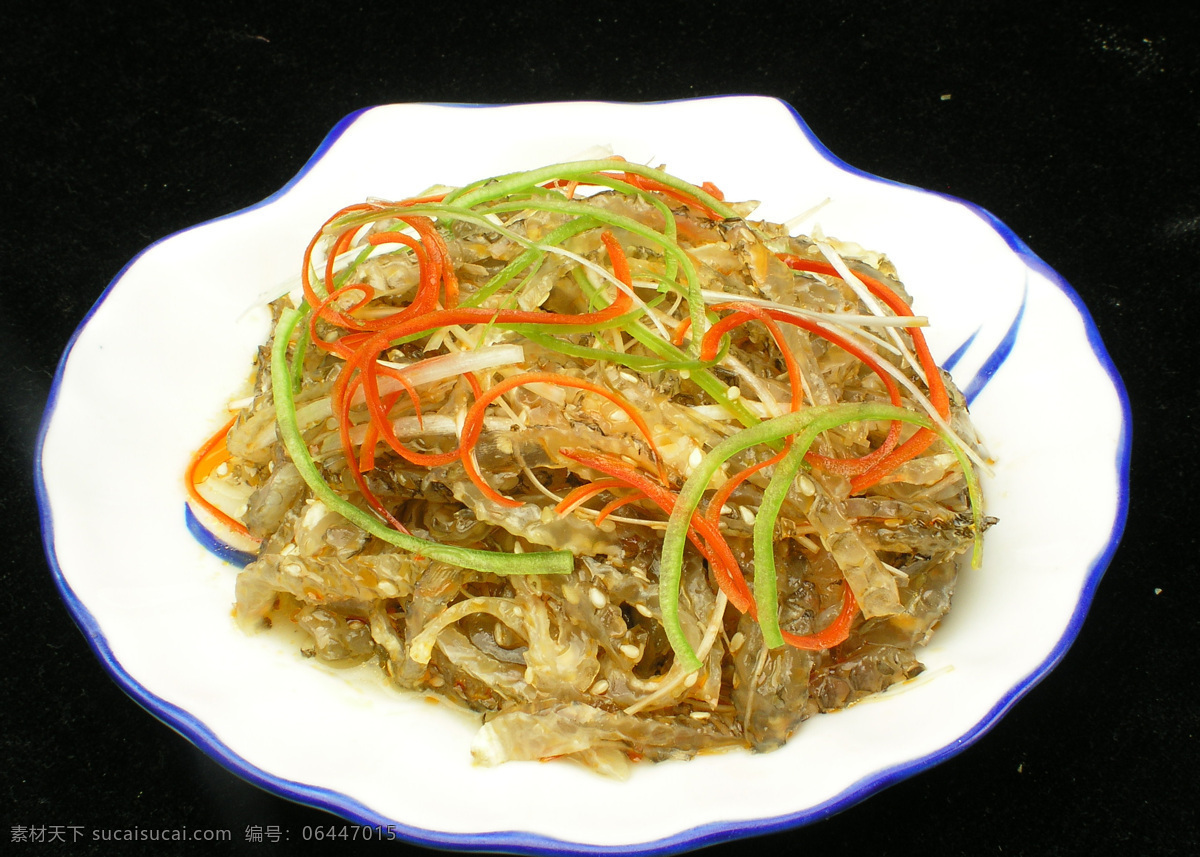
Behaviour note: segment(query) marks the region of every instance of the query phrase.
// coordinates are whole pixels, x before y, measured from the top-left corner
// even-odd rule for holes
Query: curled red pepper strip
[[[387,416],[401,396],[407,392],[412,402],[419,426],[423,428],[423,423],[420,399],[413,386],[402,373],[393,370],[388,374],[402,385],[403,389],[395,391],[382,400],[382,418],[375,409],[366,427],[364,439],[360,447],[359,470],[364,473],[374,469],[375,455],[375,448],[380,437],[379,420],[390,423]],[[388,444],[409,462],[433,466],[446,461],[430,461],[439,457],[435,454],[418,453],[408,449],[400,444],[393,431]],[[350,392],[352,398],[356,384],[352,384]]]
[[[375,296],[374,288],[364,283],[352,283],[335,290],[327,286],[327,298],[309,298],[314,310],[309,319],[310,338],[318,347],[348,360],[355,346],[362,342],[361,334],[377,331],[395,323],[400,319],[418,316],[436,309],[437,276],[425,247],[422,243],[402,233],[386,232],[369,235],[368,242],[373,244],[402,243],[411,248],[417,260],[420,274],[417,293],[409,306],[383,319],[363,320],[349,314],[365,305]],[[328,343],[317,335],[317,320],[323,320],[353,332]],[[332,306],[334,301],[351,291],[359,291],[365,296],[344,312]],[[353,232],[348,230],[346,236]]]
[[[382,319],[364,320],[349,314],[367,304],[374,296],[374,289],[365,283],[351,283],[337,289],[333,289],[333,265],[337,255],[346,250],[357,229],[346,229],[338,238],[327,259],[325,281],[326,299],[318,298],[305,277],[305,296],[314,309],[309,321],[310,333],[316,345],[345,358],[350,345],[344,336],[329,344],[316,335],[316,322],[320,319],[354,332],[378,331],[403,319],[420,316],[437,309],[438,283],[444,284],[447,304],[457,303],[458,288],[452,262],[443,242],[428,218],[410,217],[400,219],[417,230],[422,241],[400,232],[391,231],[374,233],[367,237],[367,242],[374,246],[390,243],[403,244],[411,249],[418,263],[419,283],[416,294],[408,306]],[[360,291],[365,297],[344,311],[333,306],[333,301],[350,291]],[[315,246],[315,238],[305,258],[305,273],[309,269],[312,250]]]
[[[736,488],[749,477],[763,468],[777,464],[786,455],[790,448],[791,438],[788,438],[785,447],[776,455],[748,467],[726,480],[716,492],[710,500],[705,513],[706,518],[715,525],[719,523],[722,509]]]
[[[487,406],[499,396],[519,386],[534,383],[542,383],[575,388],[600,395],[617,405],[631,419],[647,440],[659,469],[660,478],[667,482],[665,465],[649,427],[639,411],[620,395],[584,379],[548,372],[533,372],[514,376],[498,383],[478,397],[464,420],[462,431],[461,450],[463,464],[471,481],[488,497],[499,504],[511,507],[520,506],[520,502],[504,497],[490,487],[480,474],[471,452],[479,438]]]
[[[444,308],[453,309],[458,304],[458,280],[448,248],[431,220],[425,216],[399,217],[399,219],[414,228],[427,247],[431,266],[436,269],[435,274],[440,274],[440,279],[444,292]],[[433,304],[436,305],[436,285]]]
[[[375,381],[378,371],[377,357],[396,339],[454,324],[489,323],[526,323],[580,325],[598,324],[620,316],[632,308],[632,280],[625,253],[610,232],[605,231],[601,237],[609,252],[614,275],[623,286],[609,306],[597,312],[565,315],[535,311],[501,310],[462,307],[440,310],[430,309],[414,316],[411,312],[419,300],[425,308],[436,289],[436,275],[426,274],[451,265],[449,254],[440,248],[428,253],[427,265],[422,267],[422,292],[407,309],[390,319],[367,339],[356,343],[335,383],[332,400],[348,414],[352,379],[359,379],[377,433],[400,455],[413,462],[435,467],[461,456],[472,480],[492,499],[504,505],[513,503],[486,486],[468,454],[479,434],[467,440],[466,433],[458,454],[418,454],[406,449],[395,436]],[[645,433],[653,448],[653,441],[640,415],[626,403],[601,388],[591,390],[607,396],[626,411]],[[445,246],[434,229],[419,218],[411,218],[412,224],[432,247]],[[481,427],[483,411],[478,401],[468,416],[475,414]],[[566,376],[552,376],[559,381],[547,379],[551,383],[565,383]],[[510,386],[491,393],[487,401],[491,400]],[[347,455],[352,457],[352,450],[343,440]],[[532,376],[524,375],[522,383],[532,380]],[[447,300],[452,300],[457,291],[448,294]]]
[[[932,429],[921,428],[915,434],[866,472],[855,476],[851,481],[851,492],[857,493],[878,482],[899,466],[917,456],[936,440],[937,434]],[[949,419],[949,398],[939,368],[933,358],[920,327],[906,327],[927,382],[931,404],[943,419]],[[859,273],[854,273],[869,291],[885,303],[897,316],[910,317],[914,315],[908,304],[890,288],[875,278]],[[841,278],[841,274],[829,263],[806,259],[790,254],[776,254],[792,270],[809,272]]]
[[[786,322],[810,332],[838,346],[867,365],[881,380],[887,388],[891,404],[901,405],[899,388],[874,355],[838,333],[805,317],[781,310],[740,302],[732,302],[712,306],[714,310],[734,310],[709,328],[701,342],[701,360],[713,360],[719,352],[721,337],[749,320],[759,320],[766,325],[782,355],[786,365],[792,394],[790,409],[794,412],[799,410],[801,401],[801,388],[799,370],[791,351],[786,345],[776,321]],[[805,456],[805,460],[830,472],[848,476],[868,471],[893,451],[899,439],[901,428],[899,422],[893,422],[882,445],[866,455],[849,459],[832,458],[811,452]],[[679,345],[690,328],[690,319],[685,319],[673,333],[673,342]]]
[[[418,198],[412,198],[389,204],[369,203],[359,203],[342,208],[326,220],[310,241],[304,254],[301,278],[305,298],[312,307],[319,302],[311,281],[311,259],[316,246],[332,224],[345,216],[362,211],[378,211],[383,216],[394,206],[404,207],[426,203],[435,203],[444,200],[445,193]],[[331,290],[333,279],[332,269],[334,258],[348,248],[353,236],[361,226],[361,224],[344,229],[337,238],[327,258],[324,284],[327,292]],[[405,222],[413,225],[410,221],[415,218],[402,218]]]
[[[327,293],[333,291],[334,278],[334,266],[337,257],[348,249],[357,230],[349,227],[340,234],[328,253],[325,267],[324,286]]]
[[[367,323],[346,317],[354,331],[328,344],[314,334],[313,341],[346,359],[331,393],[343,448],[348,461],[374,462],[374,444],[381,437],[397,454],[414,463],[437,467],[461,457],[468,471],[490,498],[505,505],[514,504],[485,485],[469,453],[479,434],[453,452],[436,454],[416,453],[401,444],[387,415],[396,398],[385,403],[378,389],[377,378],[381,371],[377,358],[394,340],[455,324],[524,323],[578,325],[588,326],[603,323],[628,312],[632,305],[632,279],[623,248],[607,230],[601,237],[609,252],[614,275],[622,285],[612,303],[601,311],[571,315],[529,311],[456,307],[436,310],[438,283],[444,284],[447,304],[457,302],[457,281],[454,277],[452,260],[440,236],[427,218],[400,218],[413,227],[424,240],[415,241],[402,233],[378,233],[372,237],[376,243],[397,240],[413,248],[421,268],[419,291],[410,306],[383,320]],[[355,457],[350,436],[350,410],[354,391],[361,386],[371,420],[367,438],[372,447],[369,452]],[[358,467],[350,467],[355,483],[370,505],[394,528],[407,532],[372,493]],[[319,299],[312,290],[307,275],[314,238],[305,259],[305,290],[314,306],[323,311],[336,296]],[[625,403],[611,399],[626,410],[654,445],[640,415]],[[473,375],[466,376],[478,399],[483,395]],[[363,292],[369,286],[353,285],[337,290],[340,295],[355,288]],[[360,206],[342,210],[331,221],[350,211],[370,207]],[[483,407],[473,409],[482,425]],[[418,398],[410,392],[419,411]],[[599,387],[596,391],[613,396]],[[524,381],[534,380],[522,375]]]
[[[301,276],[301,281],[305,298],[310,305],[315,307],[320,301],[311,282],[312,255],[318,243],[325,235],[325,231],[332,223],[349,214],[360,211],[371,210],[377,207],[369,203],[360,203],[343,208],[327,219],[320,229],[316,232],[308,244],[304,255]],[[330,268],[327,263],[326,271],[327,285],[330,278]],[[331,252],[330,256],[331,260],[336,254]]]
[[[808,635],[796,635],[785,630],[781,631],[785,643],[799,649],[817,651],[832,648],[848,638],[851,625],[858,611],[858,604],[847,582],[844,589],[843,607],[838,616],[822,631]],[[786,448],[774,456],[745,469],[726,481],[710,500],[705,516],[714,526],[718,525],[722,508],[737,486],[755,472],[778,462],[788,453]],[[752,618],[757,619],[757,605],[752,601],[750,611]]]
[[[406,320],[423,317],[436,311],[439,285],[444,287],[447,306],[457,304],[457,281],[447,249],[429,218],[414,216],[397,218],[416,230],[421,241],[399,232],[376,233],[366,238],[369,244],[400,243],[412,249],[420,271],[418,290],[409,306],[386,318],[372,321],[348,315],[371,301],[375,291],[366,284],[352,283],[337,289],[333,288],[335,258],[347,250],[361,225],[346,228],[338,235],[328,253],[324,274],[325,299],[318,296],[312,282],[312,254],[329,227],[341,217],[360,211],[385,211],[383,206],[364,202],[341,209],[323,224],[305,250],[301,279],[305,298],[314,310],[309,320],[311,339],[317,346],[346,360],[331,396],[347,461],[356,461],[350,436],[352,392],[361,384],[371,417],[366,441],[357,458],[358,467],[349,468],[357,487],[371,507],[395,529],[406,534],[407,530],[383,505],[368,486],[362,473],[374,467],[374,448],[380,435],[402,456],[426,464],[437,457],[411,452],[400,444],[386,415],[400,395],[392,393],[385,404],[375,383],[378,373],[392,376],[404,386],[420,416],[419,398],[400,372],[377,366],[376,359],[394,336],[375,347],[380,339],[372,333],[392,328]],[[316,334],[317,319],[322,319],[350,331],[329,343]],[[335,308],[332,303],[350,291],[360,291],[364,296],[346,311]],[[401,206],[439,201],[443,194],[396,203]]]
[[[406,310],[386,320],[386,326],[382,326],[359,346],[358,350],[376,355],[386,349],[394,340],[453,325],[488,324],[527,324],[583,326],[596,326],[620,317],[632,308],[632,280],[624,251],[610,232],[606,231],[601,236],[609,252],[614,274],[624,288],[619,288],[613,302],[603,310],[578,314],[560,314],[536,310],[532,311],[462,307],[424,312],[415,318]],[[440,236],[434,235],[435,243],[441,241]]]
[[[702,346],[702,359],[713,359],[720,347],[720,336],[712,336],[713,329],[733,318],[733,325],[752,318],[763,320],[767,324],[780,350],[784,353],[793,390],[792,411],[798,410],[800,394],[798,369],[789,349],[785,345],[778,327],[768,323],[767,319],[785,322],[810,332],[841,348],[868,366],[884,384],[892,404],[899,406],[901,402],[900,391],[895,381],[873,354],[831,329],[793,313],[746,304],[731,303],[714,307],[719,310],[734,309],[735,313],[723,319],[706,333]],[[892,422],[885,440],[877,449],[860,457],[849,459],[831,458],[811,451],[805,456],[805,460],[830,472],[848,476],[868,471],[891,452],[898,442],[901,430],[900,422]]]
[[[708,561],[718,585],[735,608],[742,612],[754,611],[754,600],[736,559],[717,526],[694,511],[688,533],[688,538]],[[635,467],[610,456],[583,449],[561,449],[561,453],[568,458],[600,472],[621,480],[633,488],[640,491],[668,515],[673,511],[678,495]]]
[[[620,179],[633,186],[642,190],[658,192],[675,200],[694,208],[710,220],[721,220],[725,219],[694,197],[659,182],[653,179],[626,172],[622,175],[618,174],[611,177]],[[708,187],[716,187],[707,182],[700,188],[710,193]],[[723,199],[719,192],[710,194],[719,199]]]
[[[555,507],[555,512],[561,515],[573,507],[586,501],[596,495],[617,488],[626,487],[626,483],[614,478],[598,480],[577,487],[567,494]]]
[[[837,617],[825,628],[818,632],[807,635],[796,635],[786,631],[781,632],[785,643],[799,649],[814,651],[830,649],[842,643],[848,638],[852,624],[858,612],[858,603],[848,582],[843,582],[843,605]]]
[[[720,588],[734,608],[757,619],[757,607],[737,561],[714,521],[694,511],[687,537],[706,559]],[[669,515],[677,501],[676,494],[633,466],[606,455],[579,449],[562,449],[564,456],[622,481],[642,493]],[[842,610],[829,626],[814,634],[800,635],[783,631],[784,642],[797,649],[812,650],[829,649],[845,641],[858,610],[858,604],[847,582],[844,586]]]
[[[331,398],[334,404],[335,417],[338,423],[339,435],[346,458],[349,471],[356,486],[370,507],[391,526],[406,535],[408,531],[383,504],[366,483],[364,472],[352,464],[356,459],[353,453],[353,446],[350,434],[351,421],[350,416],[350,396],[346,392],[342,383],[350,373],[343,371],[338,377]],[[373,461],[373,443],[369,455]],[[338,396],[340,386],[342,395]]]
[[[595,523],[598,527],[607,517],[626,505],[641,499],[645,496],[640,490],[636,490],[625,496],[614,499],[600,509],[595,520]]]
[[[708,361],[714,360],[720,348],[720,342],[724,334],[752,319],[762,322],[771,334],[784,360],[792,393],[791,397],[790,410],[794,413],[801,408],[802,388],[799,368],[791,349],[786,346],[781,331],[770,312],[763,308],[755,305],[739,303],[729,303],[711,307],[716,310],[734,309],[733,313],[724,317],[708,329],[701,341],[701,360]],[[788,316],[787,320],[795,322],[795,317]]]

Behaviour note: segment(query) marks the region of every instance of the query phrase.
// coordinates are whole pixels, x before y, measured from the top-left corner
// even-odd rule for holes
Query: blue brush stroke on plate
[[[964,389],[963,393],[968,405],[972,404],[988,383],[1008,358],[1014,347],[1028,300],[1028,287],[1026,286],[1019,309],[1008,329],[996,347]]]
[[[959,345],[943,363],[943,368],[951,372],[973,343],[977,337],[982,328],[978,328],[960,345]]]
[[[236,548],[226,543],[204,525],[196,516],[192,510],[191,506],[185,503],[184,508],[185,522],[187,529],[200,544],[210,552],[222,560],[243,568],[255,560],[257,555]]]
[[[968,405],[972,404],[999,370],[1013,350],[1028,300],[1028,287],[1027,283],[1017,313],[1003,336],[972,378],[962,386],[963,395]],[[952,371],[974,343],[982,329],[980,326],[966,340],[955,349],[942,365],[946,371]]]

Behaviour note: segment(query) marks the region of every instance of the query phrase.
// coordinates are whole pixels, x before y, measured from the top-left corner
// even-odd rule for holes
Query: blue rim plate
[[[763,97],[730,97],[651,104],[571,103],[500,106],[395,104],[359,111],[337,125],[294,180],[260,204],[164,238],[139,254],[113,280],[70,341],[58,368],[38,440],[35,476],[47,556],[63,599],[105,668],[133,698],[230,770],[269,791],[430,846],[532,853],[666,853],[799,826],[832,814],[953,755],[977,739],[1058,663],[1075,637],[1125,524],[1131,419],[1124,387],[1081,300],[1069,286],[993,215],[959,200],[880,179],[849,167],[824,148],[787,104]],[[245,384],[268,321],[262,303],[295,282],[303,249],[316,226],[342,205],[369,197],[398,198],[424,189],[583,156],[599,148],[666,166],[678,176],[717,183],[731,199],[761,199],[757,216],[778,222],[817,208],[800,227],[888,253],[930,324],[929,343],[970,398],[973,416],[997,465],[984,484],[989,512],[1001,521],[988,535],[983,567],[961,577],[953,610],[921,657],[928,668],[916,681],[843,712],[810,719],[783,750],[763,755],[734,752],[637,768],[628,782],[613,782],[567,764],[510,764],[486,770],[469,763],[475,719],[391,690],[370,671],[319,668],[274,635],[242,635],[230,618],[236,565],[205,549],[188,527],[181,475],[191,451],[218,426],[225,403]]]

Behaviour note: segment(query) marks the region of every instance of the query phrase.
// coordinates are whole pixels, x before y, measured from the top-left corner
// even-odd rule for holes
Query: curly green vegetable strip
[[[774,528],[780,507],[803,461],[803,456],[820,433],[846,423],[865,420],[905,422],[938,431],[956,457],[965,475],[973,515],[974,537],[973,565],[978,567],[982,553],[982,499],[977,478],[963,450],[923,414],[884,404],[867,403],[823,406],[783,415],[742,431],[716,445],[695,469],[680,491],[666,529],[661,553],[659,577],[661,600],[678,603],[684,548],[692,517],[717,470],[733,455],[757,445],[777,441],[800,432],[787,456],[780,464],[764,498],[755,525],[755,597],[759,621],[769,646],[779,646],[784,642],[778,625],[774,557]],[[700,669],[701,664],[676,621],[664,629],[677,657],[690,670]],[[678,614],[663,607],[664,618]]]

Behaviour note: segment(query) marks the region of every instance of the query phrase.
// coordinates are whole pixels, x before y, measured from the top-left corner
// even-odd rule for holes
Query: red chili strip
[[[461,445],[463,463],[469,478],[489,498],[502,505],[514,507],[522,504],[505,497],[491,488],[481,475],[471,453],[481,433],[483,421],[487,406],[499,396],[517,387],[533,383],[542,383],[579,389],[602,396],[621,408],[642,433],[650,446],[659,470],[660,478],[667,482],[665,466],[648,425],[638,410],[620,395],[584,379],[547,372],[535,372],[513,376],[498,383],[478,397],[464,420]]]
[[[567,494],[555,507],[555,512],[561,516],[569,510],[588,500],[595,495],[617,488],[625,487],[625,483],[615,478],[598,480],[579,486]]]
[[[801,392],[799,370],[791,351],[786,345],[775,321],[782,321],[804,329],[838,346],[867,365],[881,379],[888,391],[891,404],[901,405],[899,388],[874,355],[832,330],[799,315],[776,309],[740,302],[732,302],[712,306],[713,310],[735,310],[709,328],[701,342],[701,360],[713,360],[719,352],[721,337],[751,319],[762,321],[771,333],[784,359],[792,392],[790,409],[794,412],[800,408]],[[830,472],[849,476],[868,471],[889,454],[898,442],[901,429],[899,422],[893,422],[883,443],[879,448],[861,457],[850,459],[838,459],[809,452],[805,460]],[[674,331],[672,339],[676,345],[680,344],[690,327],[690,319],[685,319]]]
[[[736,559],[718,528],[698,513],[694,511],[688,533],[688,538],[708,561],[719,586],[737,610],[743,612],[754,609],[754,600]],[[560,452],[568,458],[610,476],[620,479],[641,492],[668,515],[672,512],[678,496],[671,490],[631,465],[606,455],[582,449],[564,449]]]
[[[645,498],[645,494],[639,490],[635,490],[628,495],[614,499],[600,509],[594,522],[598,527],[607,517],[626,505],[639,500]]]
[[[799,649],[814,651],[831,649],[845,641],[849,636],[851,626],[858,612],[858,604],[848,582],[843,582],[843,605],[837,617],[825,628],[818,632],[807,635],[796,635],[783,630],[782,635],[787,644]]]
[[[891,471],[920,454],[938,437],[932,429],[921,428],[916,433],[868,471],[851,479],[851,491],[856,494],[885,478]],[[926,378],[931,402],[940,416],[946,420],[949,416],[949,398],[939,368],[933,358],[921,330],[916,326],[906,328]],[[892,289],[873,277],[856,272],[855,276],[866,286],[869,291],[885,303],[897,316],[910,317],[914,315],[908,304]],[[792,270],[816,273],[841,278],[841,274],[830,263],[802,258],[793,254],[776,254]]]

